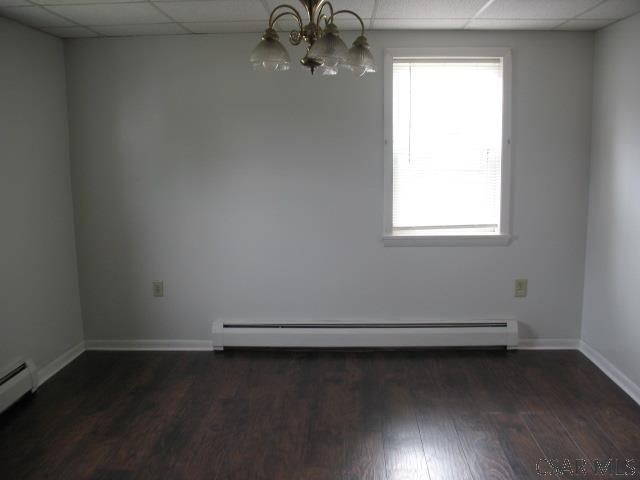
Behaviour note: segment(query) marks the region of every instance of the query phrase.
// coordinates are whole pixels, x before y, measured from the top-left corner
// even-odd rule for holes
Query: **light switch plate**
[[[526,279],[516,279],[515,281],[514,296],[518,298],[528,297],[527,296],[528,284],[528,280]]]
[[[162,281],[153,281],[152,284],[152,288],[153,296],[156,297],[163,297],[164,295],[164,282]]]

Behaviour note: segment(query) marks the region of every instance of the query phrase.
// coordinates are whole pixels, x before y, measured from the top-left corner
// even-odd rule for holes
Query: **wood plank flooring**
[[[372,479],[434,479],[640,478],[640,408],[578,351],[277,352],[273,351],[227,351],[223,353],[191,352],[90,352],[82,355],[33,395],[27,397],[0,416],[0,479],[309,479],[349,480]]]

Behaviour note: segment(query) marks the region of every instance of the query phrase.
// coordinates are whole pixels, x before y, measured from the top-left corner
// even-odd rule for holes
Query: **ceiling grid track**
[[[62,26],[56,27],[32,27],[47,33],[45,29],[50,28],[71,28],[76,27],[83,28],[91,32],[97,36],[100,36],[101,34],[90,27],[81,24],[63,15],[48,8],[49,5],[44,5],[38,4],[30,0],[25,0],[32,6],[40,8],[52,15],[72,24],[72,25],[66,27]]]
[[[566,20],[555,27],[554,26],[554,30],[559,30],[562,26],[566,25],[573,20],[577,20],[582,16],[591,11],[594,10],[602,5],[608,1],[609,0],[602,0],[602,1],[595,5],[578,14],[571,18]]]
[[[178,25],[184,32],[185,33],[193,33],[180,22],[179,22],[172,17],[167,13],[160,7],[150,0],[147,0],[147,3],[159,13],[171,21],[168,23],[174,23]]]
[[[375,0],[369,24],[369,27],[372,31],[374,28],[374,22],[377,16],[377,13],[379,8],[379,4],[380,0]]]

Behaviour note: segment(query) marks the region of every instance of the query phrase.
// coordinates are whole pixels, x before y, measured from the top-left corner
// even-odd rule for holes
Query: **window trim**
[[[486,47],[438,47],[434,48],[385,48],[384,58],[384,215],[382,240],[385,246],[430,246],[497,245],[509,245],[513,237],[511,233],[511,207],[512,169],[511,161],[512,91],[512,57],[510,48]],[[476,233],[455,235],[449,234],[444,235],[410,232],[393,229],[392,220],[393,182],[393,67],[394,59],[404,58],[435,57],[463,57],[468,58],[499,57],[503,58],[503,113],[501,177],[500,231],[497,233],[481,234]]]

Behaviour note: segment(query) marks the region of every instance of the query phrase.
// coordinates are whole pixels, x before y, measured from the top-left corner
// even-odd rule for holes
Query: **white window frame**
[[[442,48],[391,48],[385,50],[384,65],[384,223],[383,242],[385,246],[428,246],[487,245],[509,245],[512,239],[511,228],[511,140],[512,70],[511,50],[507,48],[479,47],[444,47]],[[424,231],[418,232],[410,232],[393,229],[392,216],[393,182],[393,64],[395,59],[420,57],[467,58],[503,58],[503,111],[501,179],[500,231],[496,233],[450,234],[430,234]]]

